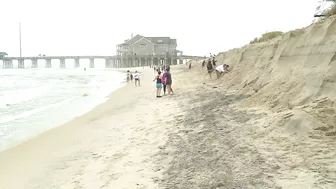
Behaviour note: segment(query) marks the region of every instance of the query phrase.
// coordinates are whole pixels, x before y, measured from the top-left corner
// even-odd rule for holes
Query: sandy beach
[[[140,88],[130,84],[109,95],[109,100],[92,111],[64,125],[46,132],[20,145],[0,153],[0,189],[7,189],[157,189],[161,188],[168,189],[297,189],[336,189],[336,112],[335,94],[336,80],[335,37],[336,23],[334,18],[298,31],[290,32],[275,40],[228,51],[217,56],[218,64],[228,63],[231,71],[218,79],[209,77],[200,62],[193,61],[191,70],[185,65],[172,66],[173,86],[175,95],[155,99],[154,76],[153,69],[144,68]],[[320,37],[320,33],[325,33],[324,37]]]
[[[158,146],[163,142],[164,134],[161,130],[159,120],[163,117],[170,115],[173,111],[160,111],[163,107],[161,102],[165,103],[168,99],[158,101],[155,96],[152,80],[154,75],[152,70],[147,69],[142,80],[142,87],[135,87],[132,83],[108,96],[110,100],[96,108],[92,111],[64,125],[46,132],[20,145],[0,153],[0,188],[4,189],[33,188],[128,188],[141,188],[145,186],[149,188],[157,188],[157,183],[152,179],[160,175],[157,169],[150,160],[153,155],[159,151]]]

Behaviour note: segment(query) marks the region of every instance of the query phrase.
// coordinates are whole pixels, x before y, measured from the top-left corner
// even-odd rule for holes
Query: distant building
[[[164,64],[168,65],[172,64],[176,64],[176,62],[182,54],[182,51],[177,50],[177,40],[169,37],[148,37],[137,35],[130,39],[126,40],[122,43],[117,45],[117,51],[116,53],[117,57],[121,58],[121,61],[130,67],[132,66],[149,65],[153,65]]]

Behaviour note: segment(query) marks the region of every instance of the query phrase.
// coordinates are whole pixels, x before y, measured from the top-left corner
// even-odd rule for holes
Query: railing
[[[180,58],[180,56],[163,55],[162,55],[116,55],[117,58],[136,58],[134,59],[141,58],[150,58],[148,59],[153,58]]]

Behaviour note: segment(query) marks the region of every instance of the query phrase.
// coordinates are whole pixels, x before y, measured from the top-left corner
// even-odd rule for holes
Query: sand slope
[[[314,128],[325,127],[325,135],[336,135],[334,127],[336,122],[335,114],[336,110],[336,72],[336,19],[330,19],[324,22],[315,24],[307,28],[290,32],[272,41],[248,46],[220,54],[218,57],[219,61],[232,65],[233,69],[232,73],[226,78],[229,89],[236,91],[242,94],[249,94],[251,97],[243,101],[242,105],[246,107],[254,107],[256,106],[270,109],[274,112],[288,110],[299,114],[303,121],[313,116],[316,120],[313,127],[308,127],[310,129]]]
[[[226,150],[230,154],[235,154],[232,159],[231,166],[238,162],[238,175],[234,175],[235,182],[229,180],[225,183],[230,183],[239,188],[336,188],[336,155],[335,151],[336,141],[336,48],[336,19],[334,18],[321,23],[317,23],[306,28],[288,33],[271,41],[247,46],[222,53],[217,56],[218,64],[226,63],[230,65],[232,71],[219,80],[215,81],[208,81],[222,89],[220,93],[216,95],[209,94],[208,97],[226,101],[227,94],[245,97],[233,103],[229,107],[235,109],[227,113],[230,114],[235,111],[246,111],[245,115],[249,120],[240,124],[236,124],[224,137],[234,138],[231,142],[241,141],[237,144],[243,148],[242,152],[237,153],[235,148]],[[215,126],[221,123],[226,129],[234,119],[223,120],[211,124]],[[200,62],[193,65],[197,71],[204,73],[202,80],[206,79],[205,70],[200,70]],[[252,185],[246,184],[242,186],[241,174]],[[226,110],[221,108],[220,112],[225,114]],[[252,161],[252,169],[247,172]],[[254,155],[258,155],[258,159],[253,159]],[[231,188],[224,184],[224,188]],[[260,174],[256,176],[258,169]],[[230,141],[222,144],[227,145]],[[247,169],[242,169],[243,165]],[[249,175],[244,175],[246,171]],[[240,159],[244,157],[249,159]]]

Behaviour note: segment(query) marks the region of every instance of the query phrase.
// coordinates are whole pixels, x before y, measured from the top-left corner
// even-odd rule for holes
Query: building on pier
[[[117,45],[116,49],[116,55],[121,64],[127,67],[145,66],[152,65],[161,65],[163,64],[168,65],[172,65],[177,64],[177,61],[182,61],[182,51],[177,50],[177,40],[169,37],[147,37],[140,35],[136,35],[130,39],[126,40],[122,43]]]
[[[38,60],[41,60],[45,62],[45,68],[52,68],[52,63],[51,65],[52,60],[59,59],[59,68],[65,68],[66,66],[65,62],[69,59],[73,60],[74,67],[76,68],[80,67],[80,59],[89,59],[89,67],[94,69],[95,65],[95,59],[105,59],[105,68],[117,68],[134,67],[154,65],[169,65],[182,64],[183,60],[198,59],[204,59],[205,57],[198,56],[194,56],[182,55],[184,52],[177,50],[177,43],[176,39],[172,39],[169,37],[145,37],[140,35],[136,35],[130,39],[125,41],[117,46],[116,55],[112,56],[92,56],[88,55],[84,56],[54,56],[12,57],[4,56],[0,57],[0,61],[2,61],[2,68],[13,68],[13,61],[18,61],[18,68],[25,68],[25,61],[30,60],[31,62],[31,68],[38,68]]]

